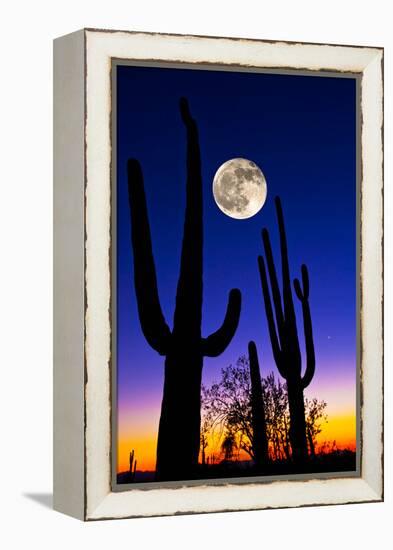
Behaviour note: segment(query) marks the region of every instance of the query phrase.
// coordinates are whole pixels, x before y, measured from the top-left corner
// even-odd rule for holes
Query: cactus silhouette
[[[257,467],[261,469],[266,466],[268,459],[268,443],[266,431],[266,425],[264,405],[260,372],[257,350],[255,342],[250,341],[248,345],[249,361],[251,388],[251,410],[252,418],[253,440],[252,444],[255,463]]]
[[[200,442],[200,404],[201,380],[204,356],[216,357],[226,349],[235,334],[239,321],[241,305],[241,294],[237,288],[230,291],[226,314],[221,328],[205,339],[201,335],[203,288],[203,225],[201,161],[197,126],[190,113],[187,99],[181,98],[180,111],[187,135],[187,170],[185,218],[179,275],[172,331],[168,326],[163,315],[159,299],[142,172],[139,162],[133,158],[128,161],[128,181],[131,221],[131,229],[134,260],[134,281],[140,322],[143,333],[149,345],[161,355],[165,356],[164,385],[157,446],[156,480],[192,479],[197,468]],[[173,449],[178,449],[180,459],[174,464]]]
[[[134,448],[131,453],[130,451],[129,458],[129,464],[130,480],[132,483],[135,479],[137,463],[137,459],[136,461],[135,456]]]
[[[280,290],[268,230],[263,228],[262,235],[270,283],[273,306],[270,294],[264,260],[262,256],[258,257],[259,268],[269,332],[274,360],[279,371],[287,383],[288,398],[290,417],[290,425],[289,434],[294,462],[301,463],[307,459],[307,445],[305,415],[303,390],[310,384],[315,372],[315,356],[311,317],[309,303],[309,279],[306,265],[301,266],[302,281],[303,289],[298,279],[294,279],[294,287],[296,294],[302,305],[303,320],[306,354],[306,370],[302,376],[302,361],[297,328],[296,317],[292,295],[286,236],[282,208],[279,197],[276,197],[275,202],[280,240],[282,279],[282,296]]]

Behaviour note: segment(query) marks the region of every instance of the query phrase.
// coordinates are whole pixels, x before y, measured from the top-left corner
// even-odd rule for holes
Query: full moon
[[[267,192],[267,188],[265,176],[259,167],[252,161],[242,158],[234,158],[223,163],[216,173],[213,182],[213,193],[215,201],[222,212],[231,217],[237,219],[246,219],[251,217],[258,213],[265,203]]]

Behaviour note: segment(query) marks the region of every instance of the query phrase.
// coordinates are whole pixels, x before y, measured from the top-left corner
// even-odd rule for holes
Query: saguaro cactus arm
[[[292,296],[290,275],[288,253],[287,242],[284,221],[282,208],[280,198],[276,196],[275,202],[278,224],[280,238],[281,260],[282,268],[283,290],[284,311],[285,321],[291,325],[296,331],[296,320]]]
[[[269,333],[272,347],[273,356],[278,369],[281,375],[286,378],[287,374],[282,358],[282,354],[276,328],[273,311],[265,265],[262,255],[258,257],[258,262],[264,300],[266,316],[267,320]]]
[[[237,329],[239,321],[241,308],[241,294],[239,289],[232,289],[229,294],[227,309],[223,323],[221,327],[216,332],[212,333],[209,337],[202,339],[202,352],[204,356],[215,357],[219,355],[224,351],[231,341]]]
[[[284,315],[282,307],[281,293],[279,288],[277,275],[274,263],[273,254],[268,231],[265,227],[262,232],[262,237],[266,258],[267,265],[271,286],[275,312],[276,314],[277,326],[280,342],[282,338],[284,333]]]
[[[131,158],[128,162],[128,186],[131,215],[131,231],[134,256],[134,281],[139,315],[142,331],[150,346],[161,355],[165,355],[168,349],[169,341],[171,335],[170,330],[164,319],[159,299],[155,266],[152,249],[150,229],[147,210],[142,171],[139,162]]]
[[[302,264],[301,269],[303,289],[302,291],[300,283],[298,279],[294,279],[294,286],[296,294],[298,298],[301,302],[305,300],[306,301],[308,301],[309,297],[309,279],[307,267],[305,264]]]
[[[278,223],[280,242],[282,277],[282,299],[278,285],[276,271],[274,265],[269,236],[266,228],[262,234],[268,267],[276,314],[278,332],[281,346],[282,349],[286,349],[290,355],[295,365],[300,365],[301,359],[296,320],[291,287],[288,253],[287,241],[282,208],[280,198],[276,196],[275,203]]]
[[[302,385],[304,389],[310,384],[315,372],[315,352],[313,339],[312,324],[309,303],[309,280],[307,267],[303,264],[301,268],[303,288],[303,291],[298,279],[294,279],[294,286],[296,294],[302,305],[303,321],[304,327],[306,354],[306,370],[304,375],[302,378]]]

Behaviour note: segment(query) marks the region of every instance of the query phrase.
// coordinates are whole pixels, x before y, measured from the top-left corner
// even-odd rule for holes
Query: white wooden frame
[[[383,499],[383,216],[383,50],[378,48],[276,42],[251,40],[93,30],[85,29],[58,39],[54,46],[54,141],[55,219],[54,244],[55,265],[54,360],[54,508],[84,520],[271,508],[312,505],[379,501]],[[361,146],[360,303],[361,365],[362,394],[361,399],[361,477],[237,484],[229,482],[220,486],[197,485],[192,487],[139,489],[117,492],[111,490],[111,276],[110,270],[111,168],[111,62],[113,58],[140,61],[197,64],[204,63],[270,69],[348,72],[361,74]]]

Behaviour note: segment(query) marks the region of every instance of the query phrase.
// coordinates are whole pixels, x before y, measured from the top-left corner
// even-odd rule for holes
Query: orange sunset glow
[[[119,472],[123,472],[129,470],[129,457],[130,453],[134,448],[139,470],[144,471],[152,471],[155,469],[156,457],[157,429],[152,427],[151,431],[136,436],[134,434],[119,436],[117,470]],[[356,450],[356,414],[349,412],[345,413],[327,417],[329,421],[322,425],[322,432],[316,438],[319,450],[325,442],[332,445],[335,440],[337,449],[345,449]],[[220,439],[217,434],[214,438],[209,438],[207,450],[207,456],[211,453],[220,458]],[[241,453],[238,458],[247,459],[246,453]]]

